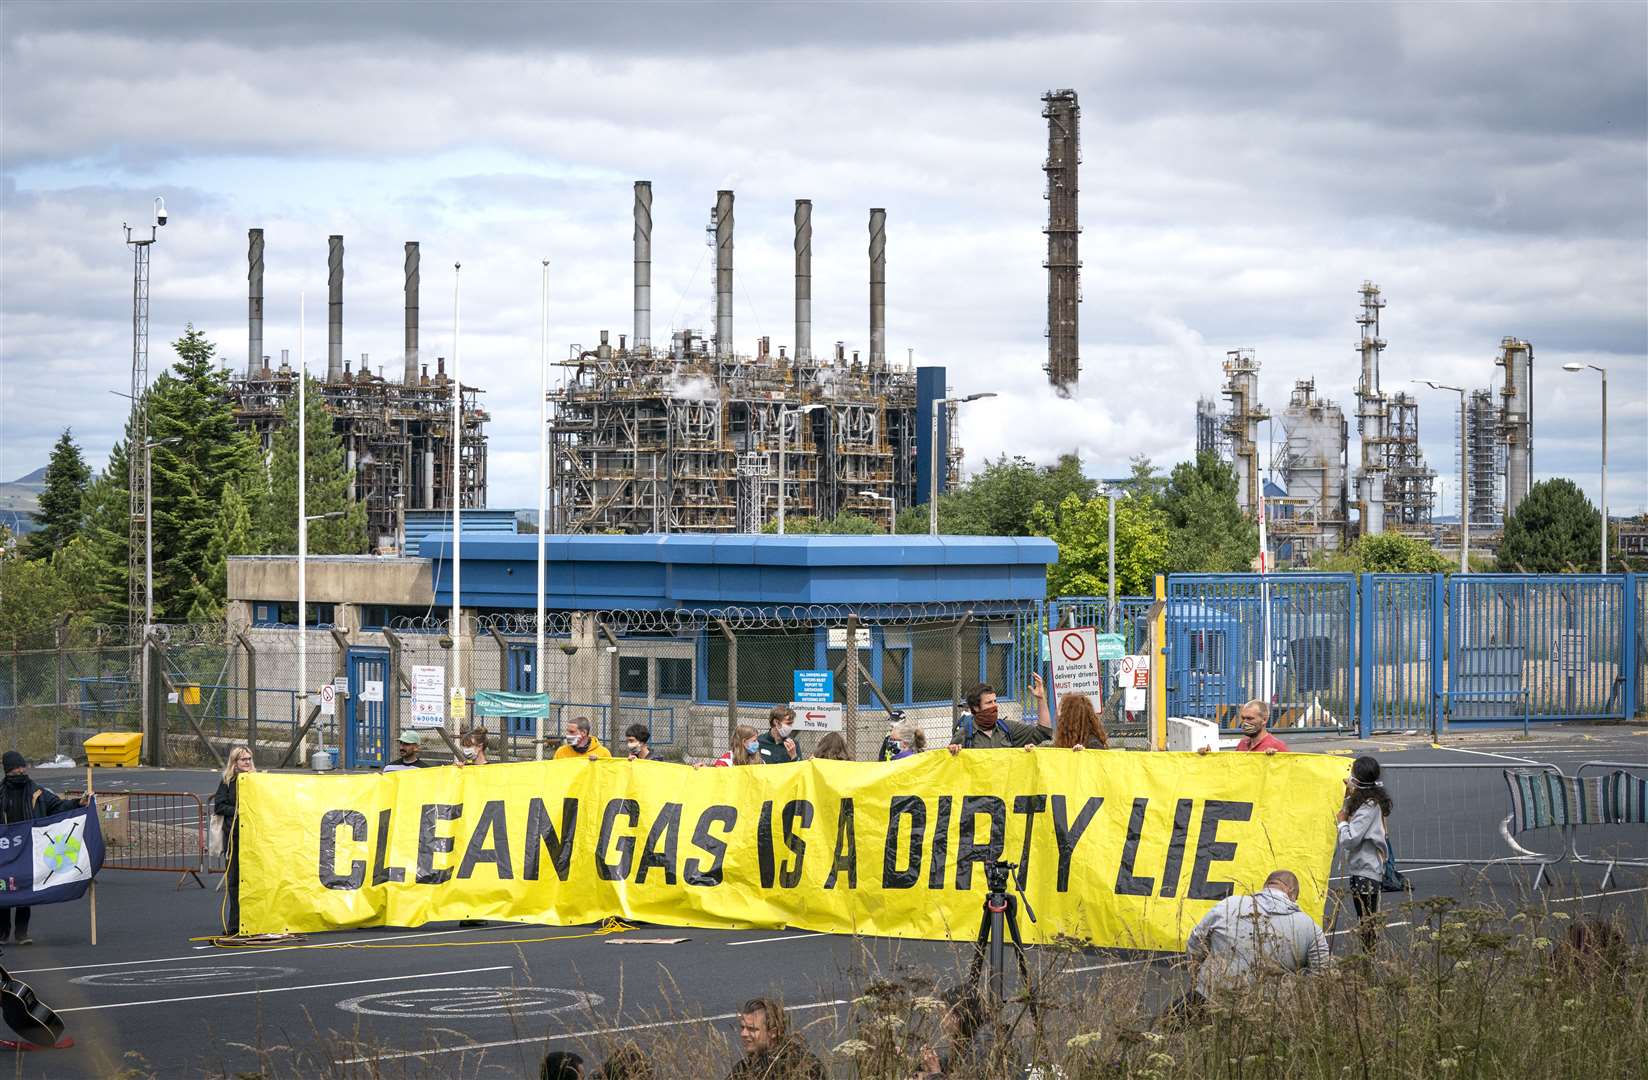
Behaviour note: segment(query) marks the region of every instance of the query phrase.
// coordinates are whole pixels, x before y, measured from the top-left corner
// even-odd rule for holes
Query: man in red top
[[[1289,750],[1284,742],[1267,731],[1270,708],[1267,703],[1259,699],[1253,699],[1242,706],[1240,712],[1239,727],[1243,735],[1234,748],[1238,751],[1263,752],[1270,754]]]

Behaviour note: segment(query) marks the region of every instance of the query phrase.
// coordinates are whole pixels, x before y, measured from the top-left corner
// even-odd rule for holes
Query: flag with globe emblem
[[[95,804],[41,818],[0,826],[0,907],[29,906],[74,900],[83,895],[103,864],[105,851]]]

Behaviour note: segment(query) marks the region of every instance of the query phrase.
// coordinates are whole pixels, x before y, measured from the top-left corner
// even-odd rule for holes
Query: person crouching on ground
[[[1345,800],[1337,816],[1338,843],[1345,853],[1345,865],[1363,949],[1371,953],[1377,942],[1379,927],[1378,915],[1388,848],[1386,819],[1393,809],[1393,802],[1380,780],[1382,768],[1372,756],[1362,756],[1355,760],[1345,782]]]
[[[763,763],[788,763],[800,761],[804,755],[793,736],[794,711],[785,705],[773,706],[769,714],[769,731],[760,737],[758,752]]]
[[[578,716],[568,722],[566,741],[558,748],[553,756],[553,760],[584,758],[591,761],[611,757],[610,751],[593,735],[590,721],[586,717]]]
[[[1168,1010],[1173,1017],[1186,1018],[1219,995],[1239,995],[1259,981],[1264,972],[1320,974],[1331,962],[1328,942],[1319,925],[1297,905],[1300,888],[1296,874],[1279,868],[1269,875],[1262,890],[1254,895],[1231,895],[1210,909],[1188,936],[1185,954],[1195,971],[1192,989]]]
[[[29,775],[26,759],[16,750],[8,750],[0,758],[5,774],[0,791],[0,818],[9,825],[48,816],[86,804],[87,798],[65,800],[34,782]],[[0,942],[9,939],[17,945],[31,945],[33,941],[29,934],[31,907],[21,906],[13,908],[0,908]]]
[[[800,1036],[790,1031],[787,1016],[780,1004],[768,998],[759,997],[747,1001],[739,1013],[739,1036],[745,1053],[728,1074],[728,1080],[824,1080],[826,1073],[822,1064]]]

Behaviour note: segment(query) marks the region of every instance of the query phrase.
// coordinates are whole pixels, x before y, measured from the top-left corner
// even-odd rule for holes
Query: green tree
[[[250,489],[257,482],[263,467],[252,437],[237,428],[228,394],[228,372],[213,365],[215,346],[190,324],[174,345],[179,360],[155,382],[148,394],[150,440],[154,443],[151,462],[155,580],[155,616],[158,622],[185,620],[215,572],[209,554],[226,488]]]
[[[1130,476],[1123,486],[1131,494],[1145,499],[1151,503],[1159,505],[1165,491],[1167,479],[1158,472],[1148,456],[1139,453],[1130,459]]]
[[[1598,569],[1601,524],[1599,511],[1570,479],[1555,478],[1534,484],[1514,512],[1505,521],[1496,565],[1501,572],[1543,573]]]
[[[1161,501],[1168,525],[1168,568],[1172,571],[1238,572],[1250,570],[1258,551],[1256,523],[1243,514],[1237,502],[1238,483],[1232,467],[1212,452],[1202,451],[1193,462],[1181,462],[1171,471]]]
[[[1362,573],[1448,573],[1458,565],[1443,556],[1425,541],[1398,533],[1388,532],[1359,538],[1344,550],[1319,552],[1311,565],[1317,570]]]
[[[86,572],[93,579],[96,601],[92,613],[96,621],[117,624],[127,623],[128,578],[129,509],[126,442],[122,440],[111,449],[109,460],[103,471],[88,487],[83,501],[84,521],[82,537],[85,541],[89,565]]]
[[[367,551],[366,506],[349,498],[353,477],[342,440],[335,434],[333,418],[324,405],[317,381],[310,379],[305,395],[305,439],[306,511],[309,516],[337,513],[342,516],[310,522],[306,545],[309,554],[355,554]],[[298,548],[297,525],[297,407],[295,394],[287,404],[283,424],[275,436],[270,460],[268,496],[249,500],[255,505],[254,532],[257,549],[270,554],[295,554]]]
[[[1096,483],[1083,475],[1078,455],[1066,453],[1052,465],[1039,468],[1024,458],[1003,456],[989,462],[960,489],[939,499],[939,524],[941,533],[964,535],[1032,536],[1032,514],[1038,504],[1058,508],[1071,493],[1085,500],[1095,495]]]
[[[188,617],[190,622],[215,622],[221,619],[227,594],[227,569],[229,556],[249,554],[257,550],[252,515],[247,499],[236,486],[227,486],[218,514],[218,518],[208,550],[207,560],[208,576],[193,590]]]
[[[1059,561],[1047,571],[1048,597],[1106,594],[1108,587],[1108,500],[1099,496],[1084,500],[1072,493],[1054,510],[1038,505],[1034,517],[1037,533],[1052,538],[1059,548]],[[1165,513],[1147,497],[1131,495],[1116,500],[1116,574],[1118,595],[1150,595],[1156,574],[1165,570],[1168,547],[1168,534]]]
[[[65,430],[55,444],[49,459],[45,475],[45,486],[39,500],[39,530],[29,536],[28,554],[34,558],[48,558],[80,533],[83,523],[83,500],[91,473],[69,431]]]
[[[53,643],[56,624],[68,607],[69,592],[49,560],[24,558],[18,554],[0,559],[0,638],[8,647],[41,648]]]
[[[808,516],[786,518],[786,535],[886,535],[886,529],[879,523],[868,518],[848,512],[842,512],[831,518],[822,519]],[[768,521],[762,531],[769,534],[776,533],[776,521]]]

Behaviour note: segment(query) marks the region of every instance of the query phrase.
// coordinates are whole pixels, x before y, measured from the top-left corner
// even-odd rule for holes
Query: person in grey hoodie
[[[1378,914],[1388,848],[1386,819],[1393,809],[1393,802],[1380,781],[1381,769],[1377,759],[1363,755],[1353,762],[1350,775],[1345,779],[1346,797],[1337,817],[1338,843],[1345,854],[1345,865],[1363,947],[1371,954],[1377,942],[1379,925]]]
[[[1193,929],[1187,941],[1186,956],[1195,967],[1193,989],[1172,1010],[1182,1016],[1215,997],[1243,991],[1257,981],[1263,971],[1318,974],[1331,962],[1327,939],[1315,921],[1298,906],[1299,883],[1292,871],[1277,869],[1269,875],[1262,890],[1256,894],[1231,896],[1217,903]]]

